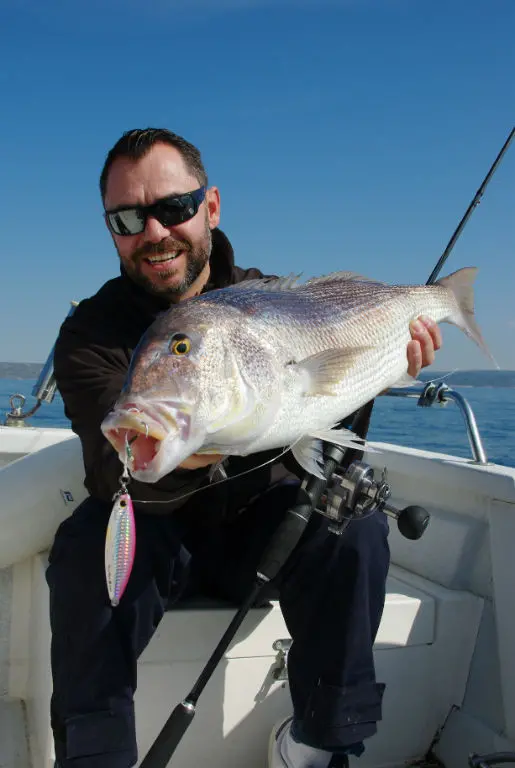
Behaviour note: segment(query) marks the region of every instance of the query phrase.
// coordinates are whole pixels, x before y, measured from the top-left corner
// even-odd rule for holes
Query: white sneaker
[[[306,745],[293,739],[290,732],[293,717],[290,716],[275,724],[270,735],[268,753],[268,768],[328,768],[333,757],[332,753]]]
[[[280,746],[282,740],[288,731],[293,718],[292,716],[289,716],[278,722],[273,726],[270,736],[268,750],[268,768],[285,768],[287,765],[282,756]]]

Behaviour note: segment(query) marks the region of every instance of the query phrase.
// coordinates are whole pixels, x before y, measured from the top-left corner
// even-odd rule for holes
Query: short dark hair
[[[207,186],[209,181],[203,163],[200,151],[192,144],[182,137],[164,128],[147,128],[145,129],[135,129],[125,132],[108,153],[100,177],[100,191],[103,203],[104,202],[109,171],[114,161],[119,157],[127,157],[134,160],[138,160],[148,153],[153,146],[158,143],[165,143],[177,149],[180,153],[187,168],[198,180],[201,186]]]

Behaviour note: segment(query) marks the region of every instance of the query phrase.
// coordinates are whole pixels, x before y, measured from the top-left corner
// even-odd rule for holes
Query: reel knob
[[[405,508],[399,512],[397,520],[398,529],[403,536],[411,540],[419,540],[427,528],[430,518],[429,512],[421,507],[416,505],[412,505]]]

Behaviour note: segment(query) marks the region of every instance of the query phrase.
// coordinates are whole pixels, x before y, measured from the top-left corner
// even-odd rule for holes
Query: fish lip
[[[191,420],[190,409],[185,403],[168,400],[157,400],[144,404],[135,400],[121,404],[105,417],[100,429],[118,454],[121,461],[127,461],[130,472],[134,478],[143,482],[155,482],[168,472],[161,472],[159,468],[161,463],[163,447],[172,440],[187,441],[190,434]]]
[[[121,462],[127,465],[132,474],[155,464],[164,440],[169,432],[159,420],[155,418],[145,409],[138,407],[135,403],[127,402],[114,409],[103,421],[101,427],[102,432],[117,453]]]
[[[115,432],[121,430],[133,431],[155,439],[161,442],[166,438],[166,431],[163,426],[157,420],[148,418],[147,414],[122,409],[114,411],[108,415],[102,424],[102,430],[107,437],[107,432]],[[145,420],[141,419],[141,415],[146,416]]]
[[[139,402],[138,397],[119,405],[107,415],[102,424],[102,430],[119,427],[133,430],[162,441],[164,441],[171,431],[180,431],[182,437],[188,437],[182,433],[185,421],[188,425],[191,420],[191,407],[189,403],[179,400],[157,399],[147,403]]]

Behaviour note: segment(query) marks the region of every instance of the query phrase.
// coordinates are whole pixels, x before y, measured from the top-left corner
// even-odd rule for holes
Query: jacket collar
[[[210,259],[210,279],[204,290],[210,290],[214,288],[221,288],[231,284],[233,281],[234,257],[234,250],[229,240],[222,230],[215,228],[212,233],[212,251]]]

